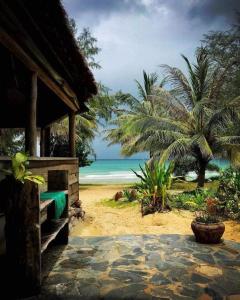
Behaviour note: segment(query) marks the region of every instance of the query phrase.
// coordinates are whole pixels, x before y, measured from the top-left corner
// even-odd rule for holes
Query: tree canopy
[[[127,155],[142,151],[150,151],[152,155],[152,159],[161,158],[161,162],[170,159],[179,159],[190,155],[196,160],[198,167],[198,187],[204,185],[206,167],[215,155],[227,155],[237,148],[233,146],[240,146],[240,136],[234,135],[232,129],[239,120],[240,97],[222,99],[220,96],[224,81],[234,62],[230,62],[225,66],[221,66],[213,65],[205,48],[199,48],[196,53],[196,62],[192,65],[189,61],[183,54],[182,57],[187,65],[188,75],[186,76],[180,69],[166,65],[162,67],[166,76],[166,80],[170,86],[170,90],[165,90],[161,86],[154,84],[149,93],[142,101],[138,101],[131,111],[124,115],[120,115],[115,122],[116,128],[111,130],[108,135],[108,139],[113,143],[120,142],[122,145],[122,152]]]

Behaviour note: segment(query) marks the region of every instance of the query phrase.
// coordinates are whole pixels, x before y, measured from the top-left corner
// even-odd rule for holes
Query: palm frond
[[[202,157],[205,161],[208,161],[212,159],[213,157],[212,149],[211,148],[208,142],[203,134],[199,135],[195,136],[197,137],[193,137],[193,140],[194,142],[198,147],[201,153]]]
[[[181,100],[185,103],[186,107],[190,109],[194,106],[194,101],[192,95],[192,90],[191,86],[182,71],[177,68],[171,67],[167,65],[161,65],[162,69],[163,68],[166,75],[167,80],[172,86],[173,87],[172,92],[179,96]]]
[[[213,73],[211,87],[210,89],[208,98],[211,99],[218,99],[220,93],[223,86],[225,80],[232,68],[236,63],[236,61],[234,60],[230,60],[230,61],[225,68],[218,67]]]
[[[190,138],[181,138],[172,143],[163,153],[160,159],[160,163],[162,163],[172,157],[182,157],[191,152],[192,148],[192,139]]]

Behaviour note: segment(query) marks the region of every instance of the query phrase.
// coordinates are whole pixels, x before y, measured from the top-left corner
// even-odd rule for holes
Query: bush
[[[220,210],[223,215],[227,217],[229,217],[233,219],[240,219],[240,170],[230,167],[223,172],[220,177],[220,182],[219,187],[217,192],[217,196],[219,200],[220,204]]]
[[[173,196],[170,197],[170,203],[172,207],[180,209],[186,209],[192,211],[202,210],[205,206],[206,201],[205,200],[210,197],[214,197],[215,195],[214,191],[205,189],[196,189],[198,190],[184,192],[180,194]]]
[[[123,191],[123,199],[124,197],[127,201],[131,202],[137,200],[138,196],[137,191],[134,189],[130,190],[126,189],[124,190]]]

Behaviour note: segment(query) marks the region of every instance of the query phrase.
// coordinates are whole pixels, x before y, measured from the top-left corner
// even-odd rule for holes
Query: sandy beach
[[[111,198],[118,191],[122,190],[125,187],[121,185],[94,185],[92,186],[84,186],[80,187],[80,198],[82,202],[83,208],[86,212],[84,221],[80,221],[74,228],[72,232],[72,236],[100,236],[113,235],[136,234],[178,234],[187,235],[192,234],[190,225],[194,215],[192,212],[175,210],[167,213],[158,213],[141,217],[139,204],[131,207],[119,208],[105,206],[102,200],[107,198]],[[240,224],[233,221],[226,221],[225,223],[226,229],[223,237],[227,240],[240,241]]]

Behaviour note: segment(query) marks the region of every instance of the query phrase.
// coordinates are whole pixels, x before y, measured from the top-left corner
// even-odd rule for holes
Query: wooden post
[[[75,137],[76,129],[75,122],[76,116],[74,112],[71,112],[69,115],[69,144],[70,156],[72,157],[76,157],[76,152]]]
[[[40,156],[43,157],[49,157],[50,155],[50,125],[49,127],[41,128],[40,145]]]
[[[40,232],[39,193],[38,186],[30,181],[27,181],[23,184],[12,178],[5,180],[6,193],[5,197],[7,205],[6,210],[6,227],[5,225],[6,241],[7,259],[9,275],[9,283],[15,282],[15,288],[12,292],[18,296],[29,296],[39,293],[41,282],[41,245]]]
[[[28,151],[30,156],[36,156],[37,154],[37,122],[36,118],[37,112],[36,114],[37,108],[37,73],[35,72],[36,73],[32,73],[31,84],[31,92],[29,105],[28,114],[28,119],[26,124],[25,133],[25,149],[27,153]]]
[[[51,131],[51,127],[49,126],[44,129],[45,133],[45,151],[44,149],[45,155],[46,157],[50,157],[50,145]]]
[[[44,157],[45,155],[45,129],[43,128],[41,128],[40,135],[40,157]]]

